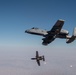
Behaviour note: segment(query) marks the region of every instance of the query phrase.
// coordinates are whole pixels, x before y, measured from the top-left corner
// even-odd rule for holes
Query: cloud
[[[29,71],[24,69],[12,67],[0,67],[0,75],[31,75]]]

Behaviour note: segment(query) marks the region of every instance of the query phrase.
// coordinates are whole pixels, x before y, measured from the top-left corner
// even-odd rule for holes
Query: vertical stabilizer
[[[73,36],[75,36],[76,38],[76,26],[74,29]]]

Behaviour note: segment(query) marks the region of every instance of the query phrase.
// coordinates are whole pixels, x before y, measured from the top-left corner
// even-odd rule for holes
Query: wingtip
[[[66,20],[60,19],[58,20],[60,21],[64,21]]]

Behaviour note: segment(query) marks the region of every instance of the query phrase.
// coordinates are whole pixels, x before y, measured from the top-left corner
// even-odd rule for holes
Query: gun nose
[[[26,34],[27,30],[25,30],[25,32]]]

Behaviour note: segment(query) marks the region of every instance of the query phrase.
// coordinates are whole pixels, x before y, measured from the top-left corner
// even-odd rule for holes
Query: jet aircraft
[[[41,40],[43,40],[42,44],[44,45],[48,45],[50,43],[56,39],[54,38],[59,38],[66,39],[66,43],[70,43],[74,41],[76,37],[76,28],[74,28],[74,31],[72,36],[67,35],[70,33],[66,30],[64,29],[62,29],[64,22],[64,20],[60,19],[58,20],[57,21],[50,31],[43,30],[38,28],[34,28],[34,27],[31,29],[26,30],[25,32],[31,34],[39,35],[45,37]]]
[[[44,56],[39,56],[38,50],[37,52],[36,50],[36,54],[35,58],[31,58],[31,60],[36,60],[36,61],[38,65],[39,67],[40,65],[40,60],[46,61],[45,60]]]

